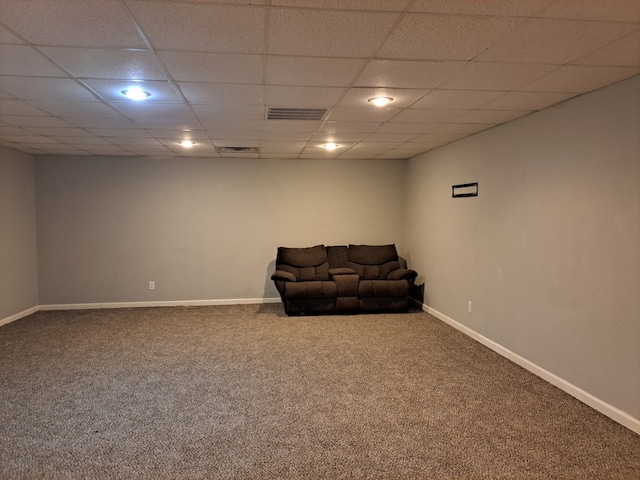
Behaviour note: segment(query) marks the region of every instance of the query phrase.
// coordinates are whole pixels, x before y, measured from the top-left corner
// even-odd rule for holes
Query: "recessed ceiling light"
[[[194,146],[195,144],[195,143],[189,140],[184,140],[180,142],[180,145],[185,148],[190,148]]]
[[[323,148],[327,149],[328,150],[334,150],[339,147],[339,145],[334,143],[328,143],[324,145],[323,144]]]
[[[380,107],[384,106],[393,101],[393,97],[379,96],[378,97],[374,97],[367,100],[376,106]]]
[[[141,89],[140,87],[134,86],[121,91],[123,95],[132,100],[138,101],[143,100],[151,96],[151,93]]]

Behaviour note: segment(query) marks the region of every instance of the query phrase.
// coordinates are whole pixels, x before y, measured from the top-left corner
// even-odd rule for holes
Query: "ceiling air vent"
[[[276,107],[267,107],[267,112],[266,119],[271,120],[322,120],[329,109],[323,108],[298,108]]]
[[[246,153],[259,153],[258,147],[234,146],[223,146],[221,147],[216,147],[217,153],[233,153],[237,154]]]

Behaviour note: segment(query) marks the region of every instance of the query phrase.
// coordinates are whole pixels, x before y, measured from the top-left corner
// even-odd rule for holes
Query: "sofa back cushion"
[[[361,279],[370,280],[375,280],[386,279],[390,272],[399,268],[400,266],[396,248],[394,244],[388,245],[349,245],[348,252],[349,261],[348,266],[356,271]]]
[[[291,273],[296,276],[297,281],[320,281],[329,280],[329,264],[326,249],[324,245],[318,245],[313,247],[301,248],[279,247],[276,262],[276,269],[286,271]]]

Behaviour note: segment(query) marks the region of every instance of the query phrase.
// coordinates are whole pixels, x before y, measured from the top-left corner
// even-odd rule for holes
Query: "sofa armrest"
[[[289,272],[281,270],[277,270],[272,274],[271,279],[275,281],[296,282],[296,278],[295,275]]]
[[[390,272],[387,278],[389,280],[412,280],[416,278],[418,274],[413,270],[408,269],[404,268],[400,268]]]
[[[329,272],[330,278],[340,275],[351,275],[356,274],[356,271],[350,268],[346,268],[342,267],[344,268],[333,268],[329,269]]]

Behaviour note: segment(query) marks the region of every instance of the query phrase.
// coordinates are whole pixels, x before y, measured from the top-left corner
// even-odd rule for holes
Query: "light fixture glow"
[[[196,144],[190,140],[184,140],[180,142],[180,145],[185,148],[190,148],[194,146]]]
[[[328,150],[334,150],[339,147],[339,145],[334,143],[328,143],[324,145],[323,144],[323,148],[327,149]]]
[[[367,100],[376,106],[380,107],[384,106],[393,101],[393,97],[379,96],[378,97],[374,97]]]
[[[121,91],[123,95],[132,100],[138,101],[143,100],[151,96],[149,92],[142,90],[139,86],[134,86]]]

